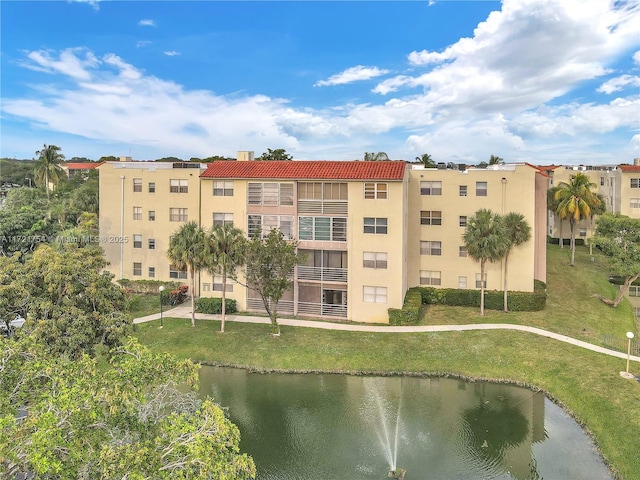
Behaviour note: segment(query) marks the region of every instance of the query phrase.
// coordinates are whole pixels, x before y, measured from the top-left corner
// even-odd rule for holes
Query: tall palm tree
[[[556,214],[559,205],[559,201],[555,199],[555,195],[558,189],[558,186],[555,186],[547,190],[547,209],[551,211],[554,214]],[[558,217],[560,221],[559,230],[559,244],[560,248],[563,248],[563,234],[562,230],[563,224],[563,218]]]
[[[222,277],[222,311],[221,332],[224,332],[225,325],[226,305],[226,282],[228,277],[234,278],[236,268],[243,263],[245,238],[243,232],[239,229],[230,224],[213,226],[209,233],[209,243],[211,254],[212,264],[209,268],[213,274],[220,273]]]
[[[578,173],[570,176],[569,182],[560,182],[557,186],[558,188],[554,195],[554,199],[558,202],[556,213],[561,219],[569,219],[570,223],[571,243],[570,241],[571,255],[570,265],[573,266],[575,258],[575,225],[581,220],[590,217],[592,209],[597,208],[601,205],[601,201],[597,194],[592,190],[598,187],[595,183],[591,182],[588,176],[582,173]]]
[[[191,321],[192,327],[195,327],[195,273],[211,264],[210,253],[208,246],[207,236],[203,229],[194,221],[190,221],[181,226],[171,238],[167,255],[170,261],[178,268],[187,268],[188,274],[190,279],[191,313]]]
[[[416,157],[416,161],[422,163],[423,163],[426,168],[434,168],[437,166],[435,162],[432,158],[430,154],[425,153],[421,155]]]
[[[509,243],[504,224],[501,216],[487,209],[481,209],[468,219],[463,238],[464,245],[469,256],[480,263],[481,304],[480,309],[481,315],[484,315],[485,267],[487,261],[493,262],[501,260],[508,250]]]
[[[503,304],[505,312],[508,312],[508,290],[507,286],[508,272],[508,261],[510,253],[513,248],[525,243],[531,238],[531,229],[528,223],[522,214],[514,212],[511,212],[502,217],[502,221],[505,228],[509,245],[504,256],[504,297]]]
[[[38,157],[34,172],[34,177],[37,184],[44,185],[47,193],[47,200],[49,200],[49,193],[50,183],[57,184],[60,179],[64,176],[64,171],[60,165],[65,157],[60,152],[61,148],[55,145],[48,145],[44,144],[43,149],[35,152]]]
[[[376,152],[378,153],[370,152],[365,152],[363,158],[364,161],[382,161],[389,160],[389,159],[388,155],[384,152]]]
[[[492,155],[491,154],[488,165],[491,165],[504,164],[504,159],[498,156]]]

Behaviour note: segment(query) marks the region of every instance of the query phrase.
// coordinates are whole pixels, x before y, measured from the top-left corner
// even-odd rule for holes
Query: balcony
[[[252,311],[265,312],[264,304],[261,298],[247,298],[247,310]],[[290,300],[281,300],[278,304],[278,314],[294,314],[294,302]]]
[[[347,305],[341,305],[327,304],[304,302],[298,302],[298,315],[321,317],[325,316],[345,318],[347,317]]]
[[[347,283],[347,274],[348,270],[345,268],[329,268],[321,267],[298,266],[297,280],[307,280],[323,282],[332,282]]]

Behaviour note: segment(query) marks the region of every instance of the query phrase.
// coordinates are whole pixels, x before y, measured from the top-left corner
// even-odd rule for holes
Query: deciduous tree
[[[292,160],[292,156],[286,153],[286,149],[275,149],[273,150],[268,147],[267,152],[262,153],[258,160]]]
[[[384,152],[365,152],[363,158],[364,161],[384,161],[389,160],[389,159],[388,155]]]

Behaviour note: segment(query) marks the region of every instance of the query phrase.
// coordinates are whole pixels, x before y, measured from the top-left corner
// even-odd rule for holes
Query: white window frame
[[[363,286],[363,303],[378,303],[387,304],[387,287],[375,286]]]
[[[234,188],[233,181],[213,181],[213,196],[234,196]]]
[[[133,209],[133,220],[142,220],[142,207],[140,206],[134,206]]]
[[[468,219],[466,215],[464,216],[459,216],[459,226],[462,227],[466,227],[467,225],[467,221]]]
[[[188,179],[170,179],[170,193],[188,193]]]
[[[383,182],[364,182],[364,199],[388,199],[388,184]]]
[[[476,196],[479,197],[484,197],[488,196],[488,182],[484,181],[477,181],[476,184]]]
[[[142,234],[134,234],[133,237],[133,248],[142,248]]]
[[[155,238],[149,238],[148,241],[148,249],[156,249],[156,243]]]
[[[142,276],[142,263],[140,262],[133,262],[133,276]]]
[[[148,268],[148,277],[151,278],[155,278],[155,267],[151,266],[149,267]]]
[[[156,215],[154,210],[150,210],[148,213],[148,220],[151,221],[155,221]]]
[[[215,275],[213,278],[212,289],[214,291],[222,291],[223,284],[222,283],[222,276]],[[233,284],[230,280],[228,277],[225,286],[225,291],[228,293],[233,292]]]
[[[420,273],[420,285],[437,286],[441,285],[441,271],[421,270]]]
[[[187,279],[188,277],[187,269],[185,268],[184,270],[180,270],[174,265],[170,265],[169,268],[169,277],[172,279]]]
[[[155,193],[155,182],[149,182],[148,185],[148,192],[151,193]]]
[[[459,196],[464,197],[468,196],[468,186],[466,185],[459,185]]]
[[[382,269],[387,269],[388,259],[387,252],[369,252],[365,251],[363,254],[363,268]]]
[[[630,181],[630,188],[640,188],[640,178],[631,178]]]
[[[467,250],[465,246],[459,246],[459,257],[468,257],[468,254]]]
[[[640,208],[640,198],[631,198],[630,201],[630,208]]]
[[[170,221],[173,222],[187,222],[188,220],[188,209],[186,208],[170,208]]]
[[[142,178],[133,178],[133,192],[140,193],[138,192],[142,192]]]
[[[480,282],[481,274],[482,273],[476,273],[475,276],[475,284],[476,288],[482,288],[481,281]],[[486,290],[487,286],[487,273],[485,273],[484,276],[484,287]]]
[[[432,195],[430,196],[442,195],[442,181],[420,181],[420,194],[423,195]]]
[[[233,213],[213,212],[212,219],[212,226],[220,226],[229,225],[233,226],[234,223],[233,218]]]
[[[467,287],[467,277],[465,276],[458,276],[458,288],[462,289],[466,289]]]
[[[442,256],[442,241],[420,241],[420,255]]]
[[[442,225],[442,211],[420,211],[420,224],[423,225],[438,226]]]
[[[310,241],[336,241],[345,242],[347,239],[347,217],[306,216],[298,216],[298,239]],[[325,221],[329,224],[324,226]]]
[[[364,224],[363,233],[368,234],[388,234],[388,219],[385,217],[364,217]]]

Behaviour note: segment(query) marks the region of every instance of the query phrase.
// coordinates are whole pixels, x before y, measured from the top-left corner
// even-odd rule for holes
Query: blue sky
[[[368,152],[386,151],[390,158],[410,160],[427,152],[437,161],[476,163],[497,154],[509,162],[572,164],[630,163],[640,155],[640,0],[531,0],[477,1],[324,1],[235,1],[94,1],[0,1],[1,157],[30,158],[45,144],[57,144],[67,158],[127,155],[140,160],[174,156],[185,159],[215,155],[234,156],[237,150],[254,150],[258,156],[268,148],[284,148],[297,159],[354,160]]]

